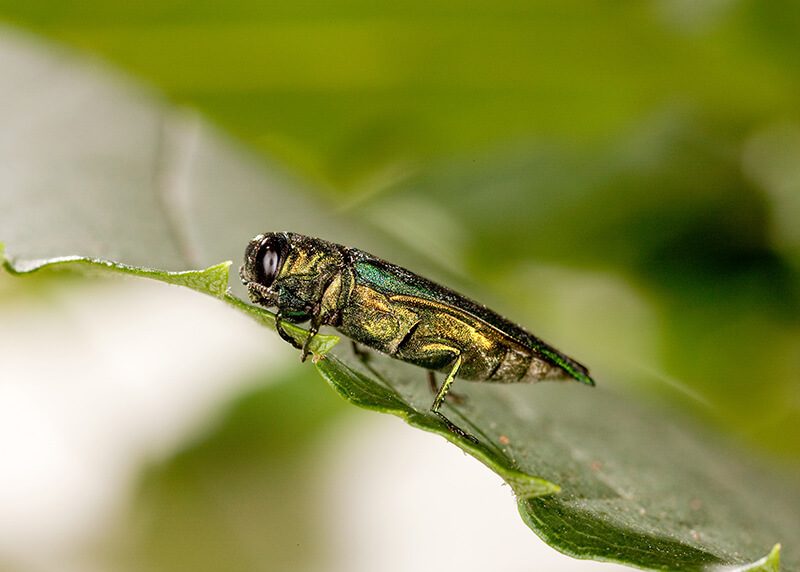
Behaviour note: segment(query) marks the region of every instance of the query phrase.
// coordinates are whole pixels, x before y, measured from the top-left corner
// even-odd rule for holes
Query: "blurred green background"
[[[321,204],[411,248],[453,282],[485,296],[495,307],[591,366],[598,382],[690,414],[752,447],[794,463],[800,456],[800,31],[800,4],[778,0],[487,2],[251,1],[66,2],[1,0],[0,19],[96,55],[160,89],[174,102],[192,108],[310,182]],[[152,494],[193,459],[191,450],[168,467]]]

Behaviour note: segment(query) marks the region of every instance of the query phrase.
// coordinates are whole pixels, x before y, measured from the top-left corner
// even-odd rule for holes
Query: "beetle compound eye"
[[[279,235],[271,235],[264,240],[261,245],[256,258],[256,262],[260,276],[258,281],[268,288],[271,285],[280,271],[286,249],[286,244],[285,239]]]
[[[279,253],[272,250],[265,250],[262,263],[264,275],[264,277],[267,281],[272,282],[277,273],[279,265]]]

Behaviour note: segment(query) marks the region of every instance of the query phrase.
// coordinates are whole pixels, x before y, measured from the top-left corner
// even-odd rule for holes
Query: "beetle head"
[[[341,247],[323,240],[289,232],[263,233],[252,239],[246,248],[244,262],[240,269],[240,277],[247,288],[251,299],[255,303],[268,307],[275,306],[296,309],[302,309],[319,300],[331,276],[340,270],[343,261]]]

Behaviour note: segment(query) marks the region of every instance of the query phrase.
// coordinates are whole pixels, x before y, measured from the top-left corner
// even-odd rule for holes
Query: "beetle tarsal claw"
[[[449,430],[453,433],[459,436],[469,440],[477,445],[479,443],[478,439],[457,426],[446,417],[442,413],[438,411],[432,411],[436,416],[443,421]]]

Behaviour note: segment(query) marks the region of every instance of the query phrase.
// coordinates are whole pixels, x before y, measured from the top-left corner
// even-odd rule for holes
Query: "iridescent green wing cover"
[[[518,343],[528,347],[535,351],[548,361],[560,367],[575,379],[589,385],[595,385],[586,368],[525,330],[521,327],[493,311],[454,291],[403,268],[356,249],[347,249],[357,283],[372,288],[385,295],[400,295],[413,296],[447,305],[455,311],[467,314],[483,321]]]

